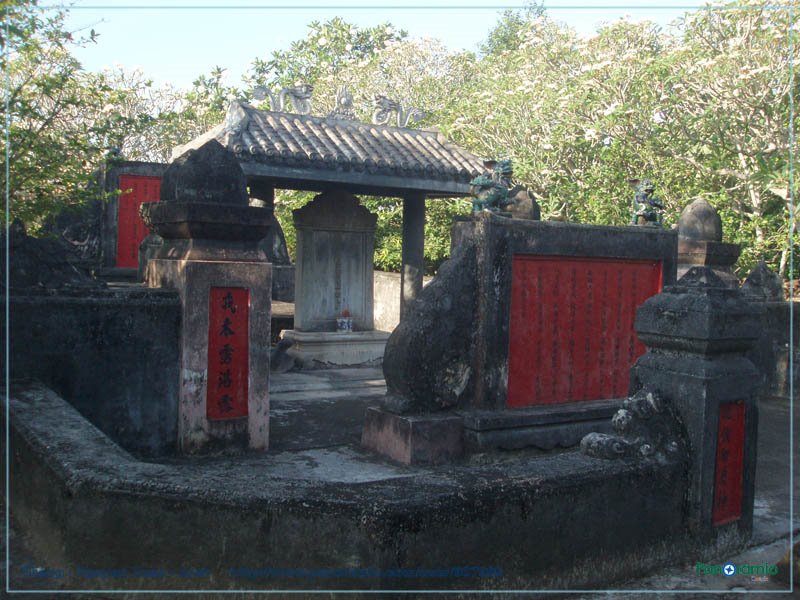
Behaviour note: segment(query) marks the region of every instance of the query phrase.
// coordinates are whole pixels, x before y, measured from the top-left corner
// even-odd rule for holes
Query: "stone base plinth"
[[[298,359],[304,368],[312,368],[326,365],[351,366],[371,363],[376,364],[382,360],[386,343],[390,334],[381,331],[333,332],[308,332],[293,330],[285,330],[281,333],[283,338],[292,340],[294,344],[289,352]]]
[[[480,410],[463,412],[465,445],[468,451],[474,452],[495,449],[518,449],[526,447],[534,447],[545,450],[549,450],[559,447],[565,448],[577,445],[586,434],[593,432],[611,433],[611,417],[621,407],[622,399],[591,401],[517,409],[499,410]]]
[[[457,415],[438,415],[434,414],[418,415],[399,415],[373,407],[367,410],[362,437],[362,446],[404,464],[430,464],[446,462],[461,457],[464,453],[463,430],[463,419]]]

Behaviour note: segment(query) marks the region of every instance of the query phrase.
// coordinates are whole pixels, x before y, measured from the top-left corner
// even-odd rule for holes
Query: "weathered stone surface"
[[[637,313],[635,327],[640,339],[648,346],[708,354],[742,351],[752,346],[758,336],[758,324],[753,310],[742,298],[738,290],[728,288],[725,282],[709,267],[693,267],[673,286],[666,288],[663,293],[653,297],[644,303]]]
[[[711,204],[703,198],[699,198],[687,206],[682,212],[678,221],[678,231],[680,237],[692,240],[722,242],[722,225],[720,216]]]
[[[637,333],[648,349],[631,370],[631,391],[647,390],[662,397],[673,406],[686,432],[689,488],[687,500],[687,520],[692,533],[701,538],[713,538],[732,527],[746,537],[752,529],[758,413],[754,395],[760,376],[745,354],[758,338],[758,315],[751,303],[744,301],[739,290],[731,289],[708,267],[693,267],[676,285],[665,287],[664,292],[647,300],[638,311],[635,324]],[[715,478],[719,442],[718,438],[722,406],[743,406],[744,430],[741,471],[741,513],[731,526],[714,526]]]
[[[269,234],[259,243],[259,247],[265,252],[268,261],[274,265],[291,265],[291,261],[289,255],[284,234],[280,224],[271,209],[265,208],[270,212],[269,225]]]
[[[247,449],[267,449],[269,436],[269,348],[271,304],[271,265],[264,262],[246,262],[154,259],[149,264],[147,285],[151,287],[165,287],[177,290],[181,301],[181,340],[178,436],[178,449],[188,454]],[[208,380],[209,365],[212,359],[209,353],[210,292],[213,287],[224,288],[242,288],[248,291],[249,305],[247,328],[247,416],[238,419],[216,420],[209,419],[207,408],[209,386],[216,384]]]
[[[373,302],[373,271],[374,237],[377,215],[371,213],[351,194],[340,190],[318,195],[312,202],[292,212],[297,232],[297,250],[295,274],[295,329],[306,332],[332,332],[336,330],[336,318],[341,316],[343,310],[348,310],[353,317],[353,331],[370,331],[374,329]]]
[[[790,356],[792,350],[798,356],[799,331],[800,321],[797,316],[800,312],[800,304],[796,302],[785,302],[781,278],[770,270],[761,260],[750,273],[740,289],[744,298],[749,301],[758,312],[760,317],[758,341],[747,357],[755,364],[763,378],[763,384],[760,389],[760,398],[766,400],[772,397],[789,397],[790,379],[794,378],[794,389],[800,389],[800,361],[793,360],[794,372],[790,368]],[[790,350],[790,314],[795,311],[793,340],[795,347]]]
[[[514,254],[536,255],[635,258],[662,261],[663,279],[666,284],[675,282],[676,233],[651,228],[595,227],[505,218],[487,213],[480,213],[475,216],[457,220],[453,227],[451,259],[444,264],[436,278],[423,290],[388,342],[384,362],[388,393],[387,407],[397,411],[435,411],[448,408],[505,409],[507,391],[512,265]]]
[[[62,210],[44,224],[44,230],[57,236],[66,246],[69,250],[69,260],[84,270],[99,267],[101,259],[101,247],[103,234],[102,227],[103,205],[102,200],[93,200],[85,205],[78,207],[69,207]]]
[[[299,229],[317,229],[324,230],[374,232],[377,222],[377,216],[361,205],[357,197],[343,190],[337,190],[315,196],[313,200],[304,206],[292,212],[294,225]]]
[[[728,288],[738,288],[739,282],[732,270],[741,250],[738,244],[722,243],[722,226],[720,217],[714,208],[704,199],[697,199],[685,208],[678,221],[678,276],[682,278],[692,266],[707,266],[712,268],[717,276]]]
[[[222,247],[232,250],[238,246],[231,242],[238,242],[240,246],[251,248],[264,260],[264,253],[257,246],[268,232],[272,213],[266,209],[247,206],[229,206],[221,203],[179,202],[159,202],[142,205],[142,212],[147,218],[153,231],[165,240],[187,240],[192,239],[225,241]],[[174,257],[173,243],[167,241],[157,255],[162,258]]]
[[[668,402],[651,392],[643,389],[624,401],[622,409],[617,411],[611,420],[614,434],[592,433],[581,439],[581,451],[588,456],[611,459],[619,458],[656,459],[665,459],[680,460],[685,454],[684,433]]]
[[[113,163],[109,170],[103,174],[103,187],[106,194],[111,194],[107,202],[103,202],[101,225],[102,234],[101,238],[102,274],[114,278],[130,278],[130,268],[117,267],[119,243],[125,239],[124,232],[121,240],[118,229],[122,207],[124,203],[118,191],[127,189],[128,185],[123,183],[127,177],[141,177],[152,178],[151,183],[161,178],[168,165],[161,163],[133,161],[121,161]],[[150,201],[155,201],[159,197],[146,198]]]
[[[384,370],[389,398],[387,406],[394,410],[404,412],[428,412],[451,408],[466,400],[472,388],[472,350],[477,313],[476,241],[466,237],[441,267],[439,273],[408,308],[408,312],[389,338],[384,355]]]
[[[172,260],[263,262],[266,258],[258,243],[266,237],[274,216],[269,209],[249,206],[245,177],[234,155],[213,140],[196,150],[189,151],[174,161],[163,175],[161,187],[161,201],[142,204],[140,211],[142,218],[152,232],[163,238],[164,243],[152,252],[154,258]]]
[[[174,160],[167,169],[162,178],[160,196],[161,202],[204,203],[217,203],[247,207],[249,203],[246,178],[234,154],[217,141],[212,139],[196,150],[190,150]]]
[[[374,407],[367,409],[362,436],[362,446],[379,452],[403,464],[435,464],[448,462],[461,457],[464,451],[463,426],[461,417],[452,414],[412,416],[399,415]]]
[[[178,295],[170,291],[126,287],[105,289],[13,290],[8,298],[10,313],[10,332],[2,331],[3,340],[8,333],[12,358],[10,362],[11,379],[34,378],[44,382],[58,392],[96,427],[128,451],[143,457],[165,456],[175,453],[178,417],[177,402],[179,378],[179,342],[181,319]]]
[[[294,345],[291,351],[297,362],[303,369],[324,368],[363,365],[380,365],[386,343],[389,336],[388,332],[374,331],[311,332],[294,330],[285,330],[281,333],[284,339],[291,339]]]
[[[387,589],[474,588],[482,583],[495,589],[573,588],[628,576],[631,559],[638,565],[674,562],[686,549],[682,526],[683,480],[678,464],[627,464],[622,461],[601,461],[570,452],[548,457],[526,452],[488,457],[485,461],[418,468],[393,466],[350,448],[328,448],[231,458],[196,459],[161,463],[137,461],[122,451],[49,390],[27,388],[12,394],[11,517],[34,526],[29,533],[50,564],[72,568],[76,565],[122,570],[123,574],[108,584],[129,589],[187,589],[187,578],[192,589]],[[502,572],[478,580],[453,569],[466,567],[495,567]],[[135,578],[133,568],[156,565],[167,572],[162,578]],[[322,577],[291,576],[288,569],[345,569]],[[447,577],[414,577],[410,569],[446,569]],[[97,587],[100,580],[63,580],[66,589]],[[180,577],[180,567],[206,569],[195,578]],[[373,576],[347,577],[347,569],[373,572]],[[407,577],[391,577],[391,569],[404,569]]]
[[[511,214],[515,218],[541,221],[541,208],[531,192],[523,186],[516,186],[508,192],[509,199],[515,202],[506,208]]]
[[[4,269],[5,265],[6,234],[9,236],[8,245],[10,249],[9,272],[9,285],[12,290],[29,288],[46,289],[73,288],[96,289],[105,287],[104,283],[96,280],[74,266],[70,261],[70,251],[63,241],[57,239],[35,238],[27,235],[24,224],[19,221],[14,221],[7,230],[0,231],[0,258]],[[0,283],[0,289],[5,289],[5,276]]]
[[[774,302],[780,302],[784,300],[783,287],[781,278],[769,269],[764,261],[759,261],[755,267],[751,270],[741,288],[742,292],[747,299],[755,301]]]

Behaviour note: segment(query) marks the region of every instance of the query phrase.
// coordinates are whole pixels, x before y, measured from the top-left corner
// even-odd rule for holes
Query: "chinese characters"
[[[231,419],[247,416],[249,347],[248,340],[249,290],[242,288],[218,288],[212,287],[210,291],[209,310],[208,378],[207,383],[207,417],[211,420]]]

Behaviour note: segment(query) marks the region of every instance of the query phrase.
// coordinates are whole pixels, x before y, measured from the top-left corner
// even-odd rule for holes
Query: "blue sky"
[[[86,69],[95,70],[121,65],[130,70],[138,67],[158,84],[169,83],[177,87],[188,86],[199,75],[218,65],[227,69],[227,82],[236,85],[255,57],[268,58],[273,50],[287,48],[292,41],[305,37],[308,23],[313,20],[325,20],[338,16],[359,26],[369,26],[388,21],[397,28],[407,30],[412,37],[431,37],[440,39],[452,50],[476,50],[504,8],[519,8],[525,4],[522,0],[495,2],[488,0],[341,0],[337,2],[318,0],[79,0],[60,3],[43,0],[42,6],[63,6],[71,11],[67,25],[73,31],[95,29],[100,35],[97,43],[74,52]],[[633,20],[650,20],[666,26],[687,11],[698,8],[703,3],[671,0],[610,3],[594,0],[549,0],[544,3],[550,16],[574,28],[582,35],[591,35],[602,22],[614,21],[626,15]]]

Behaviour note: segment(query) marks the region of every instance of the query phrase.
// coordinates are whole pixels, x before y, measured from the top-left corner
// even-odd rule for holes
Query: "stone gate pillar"
[[[179,292],[182,305],[181,343],[181,371],[178,431],[178,448],[183,453],[197,453],[235,448],[266,449],[269,436],[269,353],[271,298],[271,267],[257,243],[268,233],[269,210],[249,206],[245,178],[235,157],[213,139],[197,150],[191,150],[174,161],[163,176],[160,201],[145,208],[147,220],[164,241],[155,258],[147,263],[146,280],[149,287],[171,287]]]
[[[409,304],[417,298],[422,289],[424,269],[424,237],[425,215],[425,198],[423,194],[408,195],[403,200],[403,212],[401,290],[400,318],[407,313]]]
[[[634,328],[648,350],[631,369],[631,394],[643,389],[657,394],[672,404],[685,430],[689,460],[688,523],[694,534],[707,538],[733,527],[746,537],[752,530],[758,419],[755,391],[759,378],[755,367],[745,355],[758,338],[758,316],[737,289],[731,289],[710,267],[693,267],[675,285],[666,287],[663,293],[649,299],[638,309]]]

